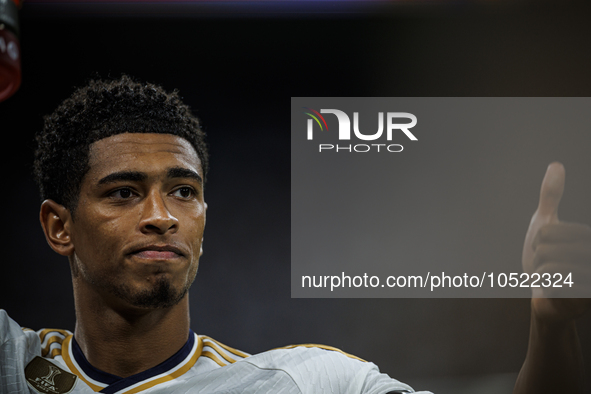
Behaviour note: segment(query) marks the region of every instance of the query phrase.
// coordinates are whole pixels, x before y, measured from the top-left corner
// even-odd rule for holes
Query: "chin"
[[[133,291],[124,285],[118,287],[114,292],[119,297],[124,299],[135,307],[150,309],[162,309],[171,307],[179,303],[184,297],[188,290],[188,285],[180,289],[175,287],[171,284],[170,280],[165,277],[159,277],[152,285],[151,287],[146,289]]]

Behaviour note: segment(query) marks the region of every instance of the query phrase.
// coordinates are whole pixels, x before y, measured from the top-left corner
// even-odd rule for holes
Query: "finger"
[[[556,298],[573,297],[582,297],[587,298],[591,296],[591,273],[589,269],[577,269],[573,267],[568,268],[561,262],[546,262],[535,270],[535,272],[531,275],[529,284],[536,295],[536,297]]]
[[[540,197],[538,208],[538,212],[541,216],[554,221],[558,221],[558,207],[563,193],[565,180],[565,171],[563,165],[557,162],[554,162],[549,165],[541,186]]]
[[[548,286],[543,286],[538,289],[535,289],[541,291],[537,293],[538,297],[535,298],[550,298],[555,299],[578,298],[584,299],[590,297],[590,291],[589,287],[575,286],[571,287],[565,286],[560,287],[552,285]],[[551,283],[560,283],[560,280],[558,280],[554,277],[551,281]],[[573,313],[573,319],[581,315],[578,313]]]
[[[540,244],[536,250],[533,261],[534,271],[548,262],[560,262],[563,266],[565,270],[584,270],[591,271],[591,245],[584,243],[577,243],[573,244]]]
[[[591,244],[591,226],[578,223],[559,222],[544,225],[539,229],[532,243],[533,248],[535,251],[539,244],[573,243],[578,243],[578,242]]]
[[[564,298],[560,299],[554,299],[549,302],[545,300],[533,299],[532,308],[537,316],[543,317],[545,321],[565,321],[582,316],[587,309],[591,306],[591,299],[571,298]]]

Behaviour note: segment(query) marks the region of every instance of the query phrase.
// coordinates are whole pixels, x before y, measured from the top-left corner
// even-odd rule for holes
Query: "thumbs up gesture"
[[[576,318],[589,308],[591,304],[591,247],[591,227],[583,224],[562,222],[558,220],[558,208],[564,190],[565,180],[565,171],[562,164],[556,162],[549,165],[542,183],[538,208],[534,214],[527,232],[522,255],[523,271],[531,275],[535,273],[550,280],[541,280],[536,283],[541,287],[532,287],[532,311],[539,317],[553,321],[562,321]],[[551,298],[563,294],[579,297],[588,297],[579,299]],[[571,272],[572,287],[562,282]],[[561,281],[556,281],[555,273],[563,276]],[[555,282],[563,287],[554,287]]]
[[[522,255],[523,270],[531,277],[551,277],[551,281],[537,281],[538,287],[532,287],[530,338],[527,355],[514,389],[514,394],[544,393],[584,393],[584,365],[575,319],[591,307],[591,227],[582,224],[562,222],[558,220],[558,207],[564,190],[565,178],[565,168],[559,163],[551,163],[548,168],[542,183],[538,208],[534,214],[527,232]],[[571,274],[572,287],[560,281],[556,282],[554,278],[560,274],[564,280],[567,274]],[[551,298],[566,295],[578,298]],[[562,288],[553,285],[562,284]]]

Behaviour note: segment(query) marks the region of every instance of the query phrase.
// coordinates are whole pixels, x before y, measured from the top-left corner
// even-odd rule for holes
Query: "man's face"
[[[201,163],[193,147],[183,138],[167,134],[126,133],[100,140],[91,145],[89,160],[90,169],[82,181],[80,197],[70,232],[73,245],[72,268],[76,286],[83,286],[107,299],[142,308],[160,308],[174,305],[183,298],[194,279],[197,271],[205,223],[205,209]]]

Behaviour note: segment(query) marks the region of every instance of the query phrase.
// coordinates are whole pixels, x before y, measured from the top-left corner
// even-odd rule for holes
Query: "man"
[[[395,393],[412,392],[412,388],[379,372],[375,365],[332,348],[319,345],[292,346],[251,356],[207,337],[194,334],[189,328],[188,290],[195,277],[202,248],[206,209],[204,187],[208,166],[207,150],[199,123],[175,93],[168,94],[156,85],[137,83],[125,77],[115,81],[95,81],[77,91],[46,119],[44,130],[39,136],[34,170],[44,200],[39,216],[48,243],[55,252],[68,257],[72,275],[77,322],[74,333],[62,330],[23,330],[4,313],[0,311],[1,392],[78,393],[186,393],[267,392]],[[554,392],[555,376],[565,380],[555,387],[582,391],[577,339],[574,318],[588,308],[587,300],[552,300],[540,298],[533,301],[530,349],[515,392]],[[540,271],[547,253],[565,255],[575,270],[590,254],[572,257],[562,249],[578,245],[588,245],[591,235],[587,226],[565,228],[555,217],[564,177],[561,165],[551,165],[542,188],[540,206],[532,222],[524,250],[524,266],[528,272]]]

